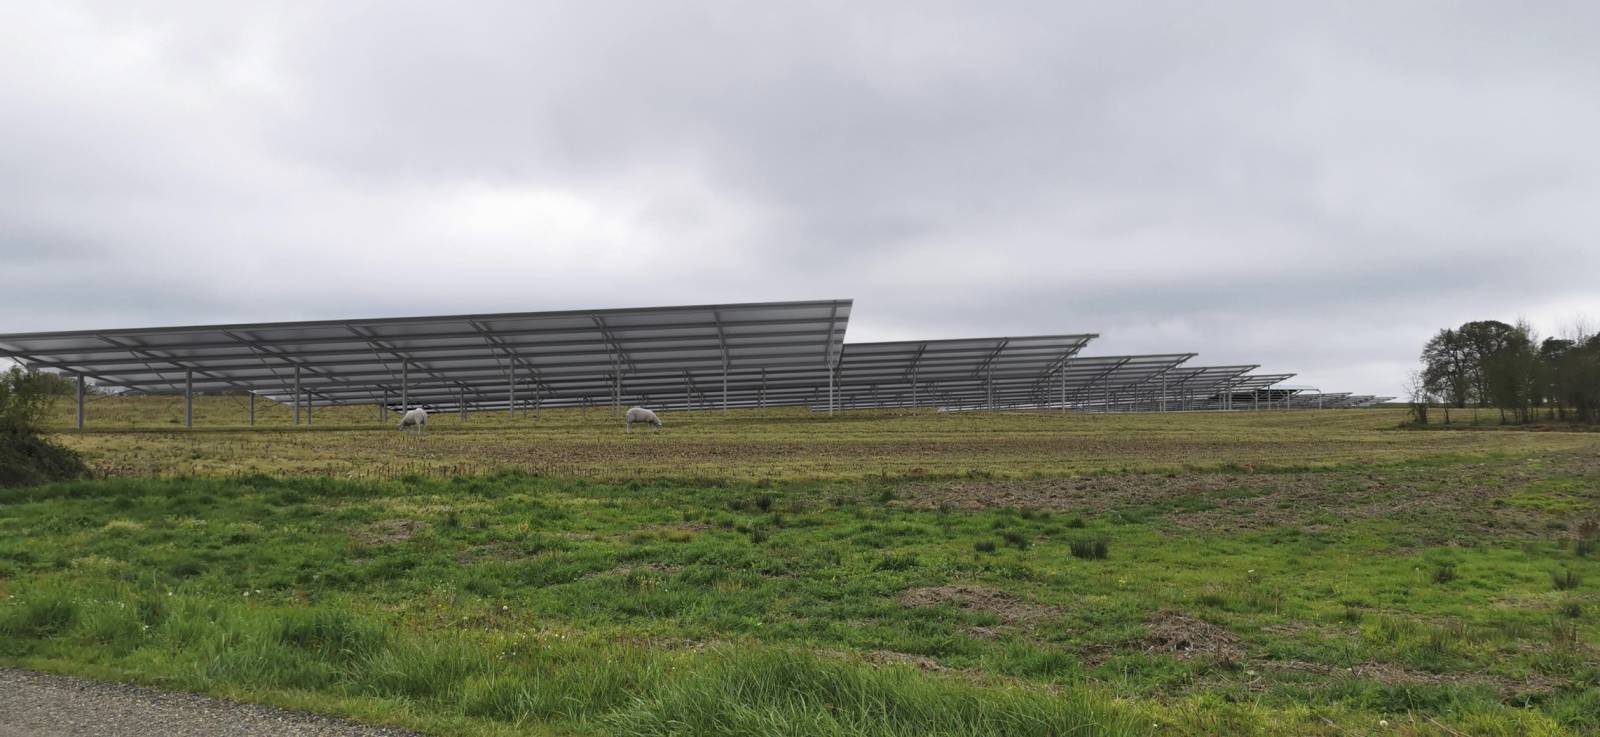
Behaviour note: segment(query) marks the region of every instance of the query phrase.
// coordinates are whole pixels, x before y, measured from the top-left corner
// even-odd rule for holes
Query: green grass
[[[179,429],[173,398],[105,398],[90,406],[90,433],[64,431],[70,415],[56,417],[57,439],[82,451],[102,479],[0,491],[0,661],[336,713],[444,734],[776,734],[1575,735],[1600,733],[1600,556],[1593,555],[1600,482],[1600,433],[1409,432],[1396,410],[1117,415],[872,412],[818,415],[796,410],[666,415],[666,430],[625,435],[605,410],[436,417],[427,439],[408,438],[376,422],[374,407],[323,410],[312,428],[287,426],[287,409],[259,402],[260,429],[244,429],[241,399],[201,397],[196,430]]]
[[[1340,524],[1247,525],[1228,533],[1195,523],[1219,512],[1134,495],[1112,509],[1070,511],[1046,507],[949,509],[923,504],[924,486],[910,482],[601,482],[509,474],[370,482],[271,478],[97,481],[0,491],[0,660],[295,704],[429,728],[442,734],[573,732],[631,734],[1056,734],[1089,723],[1084,734],[1135,734],[1158,722],[1162,734],[1226,734],[1292,727],[1297,734],[1343,734],[1388,719],[1419,734],[1449,734],[1428,720],[1471,734],[1582,734],[1600,728],[1595,714],[1597,599],[1590,587],[1552,588],[1552,569],[1594,577],[1600,562],[1573,554],[1562,518],[1541,510],[1484,504],[1495,525],[1452,512],[1357,517]],[[1327,507],[1380,497],[1442,470],[1408,467],[1309,474]],[[1584,458],[1540,456],[1507,465],[1504,474],[1525,486],[1586,467]],[[1187,647],[1159,634],[1172,621],[1194,629]],[[1278,492],[1259,489],[1222,498],[1270,503]],[[1109,556],[1073,554],[1083,540],[1107,543]]]

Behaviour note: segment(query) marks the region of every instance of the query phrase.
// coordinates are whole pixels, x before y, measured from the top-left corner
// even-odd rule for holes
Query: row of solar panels
[[[1293,374],[1250,374],[1257,366],[1189,366],[1193,353],[1122,356],[1082,356],[1094,334],[856,343],[844,343],[853,300],[813,301],[75,331],[0,335],[0,355],[49,370],[88,377],[105,388],[137,393],[244,391],[286,403],[427,405],[436,409],[640,405],[662,408],[810,406],[815,409],[930,406],[951,409],[1068,407],[1103,411],[1238,408],[1237,393],[1265,391]],[[1287,393],[1276,406],[1293,406]]]

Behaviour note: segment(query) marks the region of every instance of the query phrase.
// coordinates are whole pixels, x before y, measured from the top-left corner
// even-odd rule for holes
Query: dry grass
[[[858,411],[829,416],[796,409],[664,413],[665,430],[626,434],[608,409],[546,411],[539,417],[476,412],[463,421],[451,412],[433,416],[427,438],[409,437],[378,421],[375,406],[320,409],[314,426],[292,426],[287,408],[258,400],[257,428],[245,428],[243,398],[218,396],[197,399],[195,429],[181,427],[181,399],[167,397],[101,398],[90,405],[88,432],[71,431],[71,403],[58,403],[53,424],[62,443],[82,452],[97,474],[111,476],[185,475],[218,476],[258,472],[277,475],[385,478],[408,474],[443,475],[513,469],[543,474],[615,480],[666,477],[722,479],[850,479],[883,475],[902,478],[970,476],[1029,477],[1132,471],[1307,469],[1406,462],[1430,458],[1485,458],[1541,452],[1600,449],[1600,435],[1576,433],[1466,433],[1401,431],[1402,409],[1104,415],[1045,413],[939,413],[928,411]]]

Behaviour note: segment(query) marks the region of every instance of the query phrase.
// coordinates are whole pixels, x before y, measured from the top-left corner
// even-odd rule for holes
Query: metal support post
[[[514,365],[508,368],[508,382],[509,386],[508,393],[508,416],[514,418],[516,407],[516,388],[515,369]]]
[[[248,425],[252,427],[255,425],[255,406],[256,396],[254,392],[250,392],[248,396]]]
[[[828,366],[828,376],[829,380],[828,389],[829,392],[828,397],[829,415],[834,414],[835,408],[834,370],[832,366]]]
[[[729,403],[728,384],[727,369],[725,364],[721,373],[722,388],[722,410],[724,414],[728,411]]]
[[[1165,377],[1163,376],[1161,383],[1160,412],[1167,412],[1167,382]]]
[[[294,383],[293,390],[293,412],[294,416],[293,420],[295,425],[300,425],[302,396],[301,389],[301,370],[299,364],[295,364],[293,379]]]
[[[83,374],[78,374],[76,384],[76,426],[77,430],[82,431],[85,425],[85,403],[86,379]]]
[[[192,369],[186,369],[185,376],[185,428],[192,428],[193,422],[193,373]]]
[[[312,425],[313,415],[313,403],[311,400],[311,393],[308,389],[306,393],[305,411],[306,419],[306,423],[308,427]]]
[[[409,362],[402,362],[401,410],[402,414],[410,410],[408,393],[409,387],[408,375],[409,373]]]
[[[463,423],[467,420],[467,405],[465,395],[465,387],[463,386],[458,388],[458,397],[459,395],[458,409],[459,419]]]

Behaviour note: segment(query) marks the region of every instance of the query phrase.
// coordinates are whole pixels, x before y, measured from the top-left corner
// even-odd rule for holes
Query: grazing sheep
[[[625,432],[631,433],[631,425],[636,422],[653,424],[657,429],[661,428],[663,423],[653,411],[640,407],[634,407],[627,410],[625,417]]]
[[[401,419],[397,429],[403,430],[408,427],[416,427],[418,434],[425,434],[427,419],[427,411],[420,406],[406,412]]]

